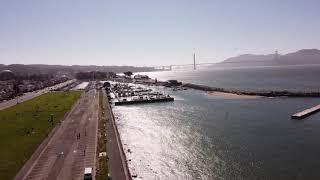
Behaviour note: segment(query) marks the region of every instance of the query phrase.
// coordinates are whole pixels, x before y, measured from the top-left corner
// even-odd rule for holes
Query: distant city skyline
[[[273,0],[255,1],[245,0],[240,2],[207,0],[199,1],[166,0],[160,1],[145,0],[129,1],[112,1],[102,0],[88,1],[84,0],[30,1],[5,0],[0,2],[0,64],[50,64],[73,65],[118,65],[151,66],[178,64],[189,64],[193,62],[193,52],[197,57],[197,63],[213,63],[222,61],[228,58],[242,54],[272,54],[277,50],[280,55],[303,49],[320,48],[320,23],[316,20],[320,15],[318,9],[320,2],[313,0],[302,1],[292,0],[277,1]]]

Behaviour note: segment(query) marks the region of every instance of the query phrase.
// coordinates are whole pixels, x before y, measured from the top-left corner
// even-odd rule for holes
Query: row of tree
[[[12,71],[16,74],[55,74],[58,72],[65,72],[71,74],[69,75],[74,75],[79,72],[93,71],[108,72],[112,72],[119,73],[127,71],[140,72],[144,72],[155,71],[156,69],[152,67],[145,67],[123,66],[97,66],[93,65],[89,66],[79,65],[66,66],[62,65],[53,65],[35,64],[31,65],[15,64],[8,65],[0,64],[0,71],[5,70],[10,70]]]
[[[54,78],[54,75],[44,74],[32,74],[28,75],[28,74],[23,75],[19,74],[15,74],[11,72],[2,72],[0,75],[0,81],[14,80],[19,81],[26,80],[43,81]]]
[[[102,80],[103,79],[114,78],[116,77],[116,73],[112,72],[104,72],[96,71],[93,71],[89,72],[80,72],[75,75],[75,76],[77,79],[86,80],[91,80],[89,79],[93,80],[96,79]]]

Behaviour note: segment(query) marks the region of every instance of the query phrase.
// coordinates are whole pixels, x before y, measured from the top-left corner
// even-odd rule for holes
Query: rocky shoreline
[[[233,90],[221,88],[211,87],[210,86],[198,85],[190,83],[184,83],[182,86],[184,87],[211,92],[220,92],[233,94],[240,95],[252,96],[271,97],[320,97],[320,92],[303,92],[283,91],[255,91],[237,90]]]

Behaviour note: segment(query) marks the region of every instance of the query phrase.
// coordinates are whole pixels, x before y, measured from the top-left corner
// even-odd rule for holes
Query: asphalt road
[[[32,92],[24,93],[24,95],[17,97],[14,98],[10,100],[1,102],[0,105],[0,110],[2,110],[15,105],[18,103],[16,102],[22,103],[20,102],[26,101],[35,97],[39,96],[48,92],[51,90],[54,90],[64,86],[71,83],[75,82],[77,80],[70,80],[65,82],[49,87],[45,88],[41,90],[39,90]]]
[[[93,171],[93,178],[95,177],[96,151],[98,122],[99,98],[98,92],[94,89],[89,91],[84,93],[76,104],[71,110],[63,122],[59,126],[42,150],[37,158],[29,160],[34,162],[27,164],[28,167],[24,167],[25,173],[19,177],[14,178],[17,179],[32,180],[41,179],[47,179],[52,180],[56,179],[60,180],[83,179],[84,167],[92,167]],[[80,133],[80,139],[77,137]]]

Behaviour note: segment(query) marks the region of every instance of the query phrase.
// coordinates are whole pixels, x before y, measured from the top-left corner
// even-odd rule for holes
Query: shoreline
[[[249,97],[253,96],[260,97],[297,97],[295,98],[302,97],[320,97],[320,90],[318,91],[301,91],[279,90],[250,90],[232,89],[213,87],[204,85],[200,85],[191,83],[185,83],[177,81],[176,83],[170,83],[167,81],[155,81],[155,80],[151,78],[147,80],[133,81],[133,79],[123,79],[122,83],[132,83],[153,86],[162,86],[170,88],[184,87],[209,92],[218,92],[222,93],[221,96],[226,96],[230,97],[231,95],[235,97],[241,96],[244,97]],[[115,80],[112,81],[120,82],[121,81]]]
[[[217,91],[207,91],[208,96],[212,97],[228,99],[254,99],[263,98],[262,96],[252,95],[244,95],[232,93],[221,92]]]
[[[130,180],[132,179],[128,166],[126,158],[120,136],[114,116],[112,108],[109,103],[109,100],[106,93],[105,89],[102,88],[103,99],[104,109],[104,115],[106,119],[106,135],[108,139],[107,142],[107,155],[109,159],[108,162],[108,167],[111,178],[114,179],[126,180]]]

